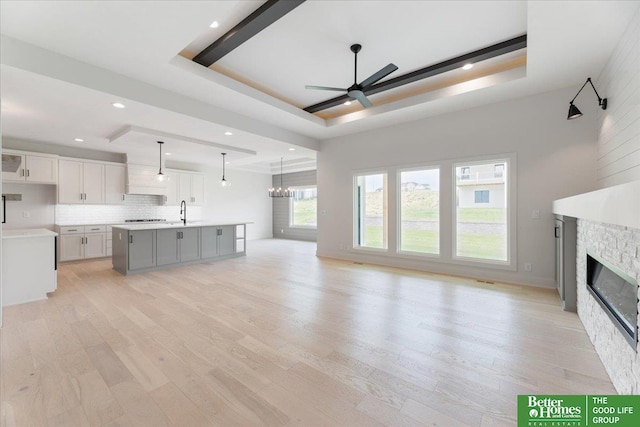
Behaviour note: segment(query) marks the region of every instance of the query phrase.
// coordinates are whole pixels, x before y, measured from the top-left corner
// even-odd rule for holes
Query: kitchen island
[[[56,233],[46,229],[19,229],[15,230],[3,230],[2,239],[2,305],[6,306],[46,299],[48,293],[56,291],[57,285],[57,278]]]
[[[185,223],[177,223],[117,225],[112,226],[112,253],[113,269],[124,275],[134,274],[159,269],[190,264],[224,259],[246,255],[246,223],[221,224],[203,221]]]

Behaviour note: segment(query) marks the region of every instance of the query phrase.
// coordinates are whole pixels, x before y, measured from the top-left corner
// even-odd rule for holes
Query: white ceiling
[[[222,150],[230,153],[230,167],[266,172],[283,157],[292,164],[309,165],[323,139],[570,86],[582,84],[588,75],[596,79],[640,3],[636,1],[455,1],[308,1],[218,62],[219,66],[279,95],[282,100],[178,56],[186,48],[210,43],[261,5],[263,1],[1,1],[0,5],[2,41],[1,78],[3,136],[116,152],[148,150],[157,159],[157,135],[170,134],[176,148],[176,161],[217,164]],[[528,37],[526,77],[472,91],[458,91],[456,96],[425,96],[389,109],[366,111],[349,120],[325,121],[281,100],[304,106],[335,96],[332,92],[305,91],[304,84],[343,86],[351,84],[354,60],[348,45],[358,42],[364,46],[359,58],[359,81],[391,61],[400,67],[390,78],[527,32]],[[110,142],[110,138],[130,126],[146,129],[150,140],[138,133],[125,144]],[[120,111],[110,105],[117,100],[128,106]],[[216,29],[208,28],[213,19],[222,24]],[[73,141],[77,137],[84,138],[83,144]]]

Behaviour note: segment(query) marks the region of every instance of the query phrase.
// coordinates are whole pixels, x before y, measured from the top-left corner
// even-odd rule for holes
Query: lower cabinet
[[[182,229],[157,229],[157,265],[164,265],[188,261],[196,260],[200,258],[200,241],[199,228],[186,228]]]
[[[156,230],[137,230],[137,231],[128,231],[129,242],[128,255],[128,270],[134,270],[156,266]]]
[[[235,253],[235,225],[231,225],[227,226],[220,226],[202,227],[202,258],[210,258],[227,255]]]
[[[57,230],[59,234],[59,259],[61,262],[66,261],[104,257],[107,256],[107,238],[105,226],[58,226]]]
[[[131,230],[116,226],[112,227],[113,268],[124,275],[148,271],[173,265],[177,265],[221,258],[246,255],[243,233],[236,237],[236,225],[213,226],[164,228],[140,230]],[[241,250],[237,250],[237,239],[241,239],[242,244],[238,246]]]

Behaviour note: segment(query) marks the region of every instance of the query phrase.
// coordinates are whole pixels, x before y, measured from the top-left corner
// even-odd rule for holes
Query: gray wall
[[[290,198],[273,198],[273,238],[280,238],[296,240],[317,241],[317,229],[299,228],[290,228]],[[285,174],[282,177],[283,187],[311,186],[316,185],[316,170],[308,171]],[[280,187],[280,174],[273,176],[273,186],[276,188]]]

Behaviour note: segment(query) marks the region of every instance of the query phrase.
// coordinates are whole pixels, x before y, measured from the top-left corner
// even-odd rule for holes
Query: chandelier
[[[269,197],[281,198],[288,197],[286,198],[293,197],[295,191],[290,187],[283,189],[283,159],[281,156],[281,164],[280,183],[280,187],[276,189],[272,185],[272,187],[268,189],[268,193]]]

